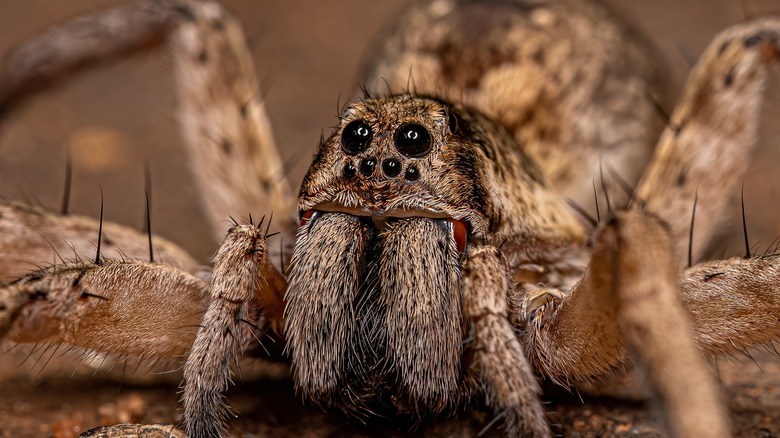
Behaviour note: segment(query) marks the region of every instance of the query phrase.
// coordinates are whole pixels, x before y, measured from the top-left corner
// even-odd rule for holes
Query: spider
[[[145,262],[145,236],[112,224],[49,214],[16,203],[3,204],[5,265],[13,267],[21,247],[26,258],[71,242],[77,260],[59,262],[15,280],[3,288],[3,330],[12,341],[68,344],[95,352],[150,357],[188,354],[184,375],[185,426],[192,437],[218,435],[227,415],[222,397],[240,351],[275,357],[284,342],[297,389],[315,403],[339,408],[359,418],[399,412],[420,419],[480,400],[495,409],[508,434],[550,435],[535,374],[562,385],[612,372],[633,357],[662,402],[672,431],[679,435],[728,435],[727,415],[701,353],[727,353],[772,340],[778,332],[778,300],[772,290],[775,255],[747,257],[697,265],[679,274],[679,256],[689,248],[689,263],[705,250],[689,244],[690,210],[697,205],[696,230],[699,241],[708,241],[727,198],[721,192],[741,179],[749,155],[733,146],[754,144],[763,81],[778,57],[778,21],[758,20],[722,33],[704,54],[636,191],[630,188],[641,172],[653,109],[645,94],[649,79],[638,51],[598,7],[585,4],[486,4],[435,0],[414,5],[377,47],[364,79],[371,90],[382,77],[389,93],[347,103],[331,136],[324,138],[300,190],[297,208],[300,222],[294,250],[278,254],[287,279],[272,264],[268,219],[232,224],[208,273],[172,243],[159,240]],[[115,51],[136,49],[168,31],[182,104],[180,116],[212,222],[259,204],[277,213],[293,210],[288,188],[278,181],[280,164],[270,137],[238,25],[214,2],[140,3],[117,13],[132,24],[130,35],[81,21],[41,37],[43,43],[72,34],[80,45],[62,45],[54,62],[13,64],[46,51],[31,43],[7,61],[6,106],[39,80]],[[606,210],[621,200],[614,187],[623,186],[630,208],[594,220],[582,204],[598,174]],[[571,54],[590,47],[577,45],[583,35],[595,35],[607,56],[586,65],[566,66]],[[506,77],[531,77],[551,78],[536,94],[527,82],[513,88]],[[121,24],[111,12],[92,16],[93,23]],[[93,260],[83,260],[94,234],[99,235]],[[605,180],[603,164],[620,166]],[[72,30],[94,29],[99,38]],[[515,59],[536,61],[533,69]],[[572,120],[587,119],[582,130]]]

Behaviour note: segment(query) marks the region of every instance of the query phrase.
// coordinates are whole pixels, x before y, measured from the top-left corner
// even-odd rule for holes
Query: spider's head
[[[299,196],[299,210],[304,223],[316,212],[339,212],[372,219],[381,230],[386,222],[395,218],[418,217],[448,219],[470,231],[472,235],[483,237],[495,227],[496,214],[488,180],[488,159],[496,154],[487,133],[472,128],[484,125],[485,119],[472,124],[473,119],[481,116],[462,107],[431,98],[413,98],[405,94],[382,99],[363,101],[347,106],[333,134],[321,146],[304,180]]]

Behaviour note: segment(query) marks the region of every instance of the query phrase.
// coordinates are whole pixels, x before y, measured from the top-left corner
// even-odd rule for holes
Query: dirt
[[[150,53],[86,73],[30,101],[0,127],[0,196],[53,207],[58,206],[65,169],[65,149],[72,148],[75,163],[72,211],[94,215],[98,210],[98,185],[106,195],[107,219],[139,227],[143,219],[143,162],[150,162],[154,187],[153,226],[156,232],[177,242],[205,262],[217,246],[209,236],[185,163],[175,126],[168,60],[161,53]],[[301,180],[322,128],[334,124],[337,100],[353,95],[357,68],[371,36],[398,11],[405,1],[364,2],[359,0],[274,2],[234,0],[225,2],[245,25],[263,86],[264,98],[293,186]],[[158,385],[120,383],[93,372],[55,351],[30,352],[4,344],[0,346],[0,436],[74,436],[90,427],[120,422],[173,423],[179,421],[177,379]],[[230,405],[239,413],[230,432],[242,436],[358,436],[423,434],[438,435],[474,435],[492,420],[492,414],[479,407],[450,420],[441,419],[419,426],[390,419],[366,428],[347,421],[338,414],[303,405],[287,380],[262,379],[236,388],[229,394]],[[716,32],[747,17],[780,11],[778,0],[700,0],[640,2],[612,0],[607,2],[658,49],[659,63],[668,71],[672,91],[680,89],[693,60]],[[739,436],[780,436],[780,361],[775,354],[752,350],[749,356],[718,360],[718,369]],[[545,396],[555,430],[565,436],[663,436],[655,408],[633,398],[569,394],[549,387]],[[780,215],[775,200],[780,193],[780,177],[773,176],[779,150],[780,123],[764,123],[761,147],[745,185],[752,242],[765,247],[780,234]],[[115,0],[3,0],[0,10],[0,51],[56,22],[96,8],[123,3]],[[727,255],[740,252],[737,227],[726,229]],[[780,103],[780,88],[776,79],[768,100]],[[767,105],[765,121],[777,116],[778,106]],[[110,156],[94,145],[110,145]],[[496,425],[488,433],[500,433]]]
[[[108,379],[72,362],[63,361],[43,367],[47,374],[33,377],[43,364],[34,364],[40,354],[33,354],[23,367],[5,367],[0,382],[0,436],[15,437],[49,436],[74,437],[90,428],[119,423],[178,424],[181,420],[177,402],[179,393],[178,385],[172,381],[153,385],[142,385]],[[237,386],[228,393],[228,400],[236,415],[230,426],[231,435],[248,437],[281,436],[474,436],[490,423],[493,416],[486,408],[475,407],[447,419],[438,419],[417,425],[404,419],[375,420],[368,427],[347,419],[337,412],[324,412],[318,408],[304,405],[294,392],[291,382],[285,379],[260,378]],[[655,406],[649,405],[639,389],[629,390],[622,386],[623,395],[616,396],[570,393],[548,385],[546,391],[549,418],[557,433],[570,437],[609,436],[631,436],[654,437],[665,436],[664,428],[657,417]],[[775,353],[751,351],[749,356],[719,361],[717,368],[731,412],[735,435],[741,437],[780,437],[780,360]],[[487,436],[501,436],[500,422],[488,430]],[[15,360],[24,360],[28,353],[19,351],[12,354]],[[46,353],[42,355],[44,362],[50,355]]]

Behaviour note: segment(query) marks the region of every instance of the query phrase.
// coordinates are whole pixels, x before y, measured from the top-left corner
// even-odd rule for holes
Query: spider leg
[[[79,438],[121,438],[132,437],[155,438],[186,438],[184,434],[170,425],[148,425],[126,424],[118,424],[120,425],[103,426],[97,427],[86,431],[81,434]]]
[[[230,229],[215,257],[210,302],[202,320],[184,370],[184,417],[188,436],[193,437],[217,436],[224,432],[228,409],[224,402],[223,393],[231,382],[232,369],[244,347],[254,340],[253,329],[265,330],[268,325],[281,337],[283,305],[282,297],[287,286],[286,282],[270,263],[265,238],[265,231],[254,225],[237,225]]]
[[[216,237],[221,239],[226,232],[225,217],[242,217],[260,207],[269,212],[276,212],[290,238],[285,240],[290,243],[297,228],[293,216],[295,201],[288,184],[261,98],[251,54],[239,22],[216,2],[188,1],[181,7],[189,12],[174,27],[170,38],[179,102],[179,118],[191,165]]]
[[[224,411],[221,393],[226,389],[236,357],[258,337],[254,332],[272,330],[278,338],[282,330],[283,295],[287,283],[269,262],[264,230],[252,225],[238,225],[231,229],[215,258],[212,287],[200,279],[168,265],[132,260],[97,259],[95,263],[77,263],[56,265],[40,270],[0,288],[0,334],[17,343],[65,344],[98,352],[145,357],[175,357],[190,353],[185,369],[185,418],[192,437],[218,433]]]
[[[0,334],[5,333],[7,338],[18,343],[34,343],[65,344],[101,352],[147,357],[173,357],[184,354],[189,350],[206,306],[209,287],[203,280],[164,264],[153,264],[141,261],[104,259],[97,263],[77,263],[54,266],[40,270],[0,288]]]
[[[553,311],[544,313],[527,327],[525,340],[533,363],[544,374],[556,380],[596,376],[622,364],[627,349],[635,359],[662,403],[674,436],[729,436],[727,416],[713,378],[691,334],[692,329],[683,306],[674,255],[668,231],[659,219],[641,212],[624,212],[616,215],[599,233],[588,270],[581,281]]]
[[[0,282],[8,282],[23,276],[36,267],[50,265],[52,261],[63,262],[74,258],[94,259],[100,225],[99,221],[92,218],[76,215],[62,215],[16,202],[0,200]],[[110,259],[150,259],[150,250],[147,235],[122,225],[104,221],[101,237],[101,256]],[[192,274],[200,273],[204,268],[185,251],[175,244],[161,237],[154,236],[152,248],[155,260],[160,261]]]
[[[463,267],[463,315],[471,322],[475,335],[475,352],[488,392],[489,403],[498,411],[503,411],[506,416],[505,424],[507,436],[552,436],[540,399],[541,390],[525,354],[524,349],[508,319],[507,293],[509,286],[507,266],[496,248],[489,246],[476,246],[469,250],[468,258]]]
[[[608,248],[606,264],[612,269],[611,287],[613,296],[618,299],[618,320],[629,351],[642,368],[663,406],[672,432],[676,436],[730,436],[728,417],[719,389],[711,372],[690,334],[691,328],[685,311],[681,304],[677,268],[668,230],[660,220],[638,213],[628,213],[616,217],[611,226],[605,228],[601,240]]]
[[[682,300],[692,324],[693,335],[701,348],[712,354],[740,351],[749,346],[768,342],[780,338],[780,294],[777,289],[780,284],[780,257],[777,253],[748,259],[740,258],[702,263],[686,270],[681,281]]]
[[[660,140],[653,159],[637,189],[637,198],[649,210],[657,214],[669,224],[677,254],[684,254],[687,249],[690,220],[694,199],[698,196],[695,226],[697,237],[693,250],[693,261],[700,259],[730,197],[730,190],[741,182],[757,139],[763,93],[767,80],[769,67],[777,64],[780,59],[780,19],[775,17],[759,19],[735,26],[720,33],[710,44],[691,73],[682,96]]]
[[[292,217],[294,202],[260,97],[253,64],[239,23],[218,2],[186,0],[137,1],[131,5],[82,16],[46,31],[11,50],[0,65],[0,112],[8,111],[42,88],[99,63],[167,44],[172,59],[179,103],[179,119],[185,145],[215,239],[225,236],[227,216],[243,217],[259,206],[267,210],[280,212],[285,232],[294,233]]]

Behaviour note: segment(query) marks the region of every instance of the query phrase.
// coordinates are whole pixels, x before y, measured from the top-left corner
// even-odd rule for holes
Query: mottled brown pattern
[[[528,0],[497,2],[480,2],[468,0],[429,0],[411,3],[403,15],[370,50],[364,81],[369,89],[400,91],[409,89],[415,93],[434,95],[465,103],[482,111],[505,125],[557,190],[595,214],[591,181],[599,178],[602,166],[614,166],[630,184],[635,183],[648,159],[660,125],[654,111],[651,97],[660,93],[653,67],[648,61],[644,44],[614,20],[602,5],[593,2]],[[607,180],[614,201],[625,197],[616,182]]]

